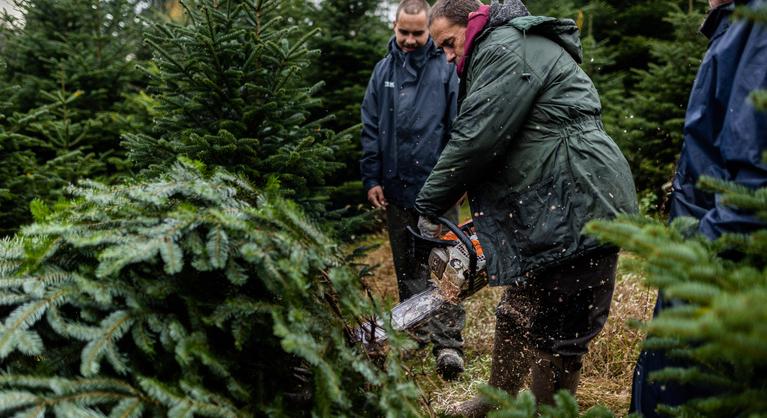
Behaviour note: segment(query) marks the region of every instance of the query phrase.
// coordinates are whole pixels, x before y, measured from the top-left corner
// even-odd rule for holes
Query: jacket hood
[[[524,33],[531,33],[545,37],[557,43],[566,51],[570,54],[577,63],[582,63],[583,57],[578,27],[572,19],[557,19],[552,17],[540,16],[525,16],[512,19],[509,24]]]
[[[492,0],[490,7],[489,19],[486,27],[494,27],[503,25],[515,18],[525,16],[529,16],[530,14],[528,10],[521,0],[507,0],[503,3],[499,3],[498,0]]]

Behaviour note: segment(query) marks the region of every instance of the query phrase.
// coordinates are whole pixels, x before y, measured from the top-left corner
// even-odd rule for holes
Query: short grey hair
[[[429,24],[439,18],[445,18],[452,24],[458,25],[463,27],[467,27],[469,14],[478,10],[482,4],[479,0],[438,0],[431,9],[431,12],[429,18]]]

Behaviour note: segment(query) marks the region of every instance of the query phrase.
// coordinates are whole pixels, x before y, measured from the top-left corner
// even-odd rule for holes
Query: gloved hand
[[[434,223],[426,217],[422,216],[419,216],[417,225],[421,235],[426,237],[439,238],[441,231],[441,225]]]

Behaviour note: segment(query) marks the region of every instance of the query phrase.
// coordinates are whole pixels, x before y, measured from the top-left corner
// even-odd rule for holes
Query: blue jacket
[[[684,128],[684,143],[673,186],[671,217],[689,216],[700,220],[699,232],[714,240],[724,232],[747,233],[766,226],[753,216],[722,205],[715,195],[699,190],[695,186],[701,175],[733,182],[754,189],[767,186],[767,166],[762,161],[762,154],[767,147],[767,114],[756,110],[747,97],[754,90],[767,88],[767,26],[741,23],[731,24],[728,18],[730,6],[718,12],[720,16],[714,16],[702,28],[711,39],[708,52],[703,60],[689,99]],[[751,0],[752,5],[767,5],[764,0]]]
[[[360,170],[366,191],[377,185],[383,186],[385,196],[389,202],[401,207],[413,207],[417,195],[435,164],[447,141],[451,122],[455,116],[458,87],[458,79],[453,64],[448,63],[441,49],[436,48],[431,38],[422,48],[410,53],[401,52],[393,36],[389,43],[389,54],[378,62],[370,79],[361,109],[363,127],[361,137],[363,154],[360,163]]]
[[[752,90],[767,88],[767,26],[750,24],[746,22],[730,22],[730,15],[735,6],[731,4],[712,11],[701,29],[710,39],[709,48],[699,70],[689,99],[684,128],[684,143],[673,185],[671,217],[689,216],[700,220],[699,231],[712,240],[727,232],[748,233],[767,226],[753,216],[722,205],[718,196],[694,187],[701,175],[727,180],[751,188],[767,187],[767,166],[762,161],[762,154],[767,148],[767,114],[757,111],[747,99]],[[685,366],[657,351],[642,351],[634,373],[630,412],[638,412],[646,418],[661,417],[655,410],[658,404],[679,405],[692,398],[708,396],[706,389],[698,386],[648,382],[648,374],[666,367]],[[676,302],[667,299],[660,293],[653,316]],[[767,0],[752,0],[748,2],[751,7],[766,7]]]

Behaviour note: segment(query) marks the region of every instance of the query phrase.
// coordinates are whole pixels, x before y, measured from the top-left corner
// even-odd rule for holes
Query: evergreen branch
[[[13,418],[44,418],[46,410],[46,404],[38,404],[33,407],[26,410],[22,411],[16,413]]]
[[[145,42],[154,50],[161,54],[161,55],[177,69],[191,79],[192,75],[188,68],[179,62],[171,55],[162,48],[154,41],[150,39],[146,39]]]
[[[0,305],[5,306],[10,306],[22,304],[31,301],[33,297],[27,294],[22,294],[10,292],[0,292]]]
[[[183,253],[181,247],[171,238],[165,236],[162,240],[164,244],[160,246],[160,254],[162,259],[165,264],[165,272],[169,274],[175,274],[181,272],[183,265]]]
[[[100,359],[105,355],[116,350],[115,342],[121,338],[130,328],[135,319],[126,311],[116,311],[100,322],[100,332],[97,338],[91,340],[82,351],[81,356],[81,365],[80,372],[85,376],[92,376],[98,374],[100,367]],[[111,364],[120,374],[126,372],[126,366],[119,361],[116,355],[108,356]]]
[[[320,28],[315,28],[310,30],[300,38],[294,42],[294,45],[287,52],[286,56],[290,58],[294,57],[298,52],[305,53],[305,46],[310,38],[320,33]]]
[[[143,397],[143,395],[125,382],[111,379],[81,379],[71,380],[56,378],[47,378],[13,375],[0,376],[0,384],[13,387],[46,388],[54,392],[53,394],[34,394],[12,390],[0,391],[0,411],[11,411],[34,403],[33,407],[21,412],[22,416],[38,416],[52,406],[60,410],[62,405],[73,405],[72,401],[78,404],[89,404],[110,403],[116,401],[132,404],[152,401]],[[28,394],[23,396],[16,394]],[[64,410],[72,410],[65,407]]]
[[[208,241],[206,246],[208,254],[210,258],[210,263],[213,268],[220,269],[225,267],[228,256],[229,248],[228,236],[225,231],[218,226],[216,226],[210,230],[207,237]]]
[[[746,6],[740,6],[735,9],[734,16],[735,19],[743,19],[751,23],[762,25],[767,25],[767,7],[762,6],[761,8],[754,8]]]
[[[0,411],[11,411],[39,402],[39,397],[29,392],[23,391],[2,391],[0,394]]]
[[[84,325],[80,323],[67,321],[61,315],[57,307],[53,306],[48,309],[47,314],[47,321],[51,328],[59,334],[77,339],[81,341],[89,341],[97,338],[99,329],[95,327]]]
[[[33,331],[27,331],[27,329],[36,323],[50,306],[61,302],[67,294],[72,293],[72,289],[65,289],[53,289],[45,298],[28,302],[20,306],[10,313],[6,319],[5,323],[0,330],[0,359],[7,357],[14,349],[18,349],[27,354],[31,355],[40,353],[42,349],[42,341],[37,333]],[[22,340],[30,345],[22,345]]]
[[[210,8],[203,5],[202,9],[204,14],[205,21],[208,31],[208,35],[204,42],[208,49],[214,62],[216,70],[216,74],[220,74],[224,73],[224,71],[214,45],[219,43],[216,37],[216,30],[214,29],[212,20],[210,14]]]
[[[143,403],[136,399],[123,399],[114,407],[110,413],[109,418],[140,418],[143,414],[144,408]]]
[[[175,392],[166,385],[156,380],[147,378],[142,378],[139,383],[145,391],[168,407],[168,417],[184,417],[189,416],[194,413],[216,417],[236,418],[238,416],[235,410],[226,405],[220,405],[196,400],[190,397],[185,397]]]

